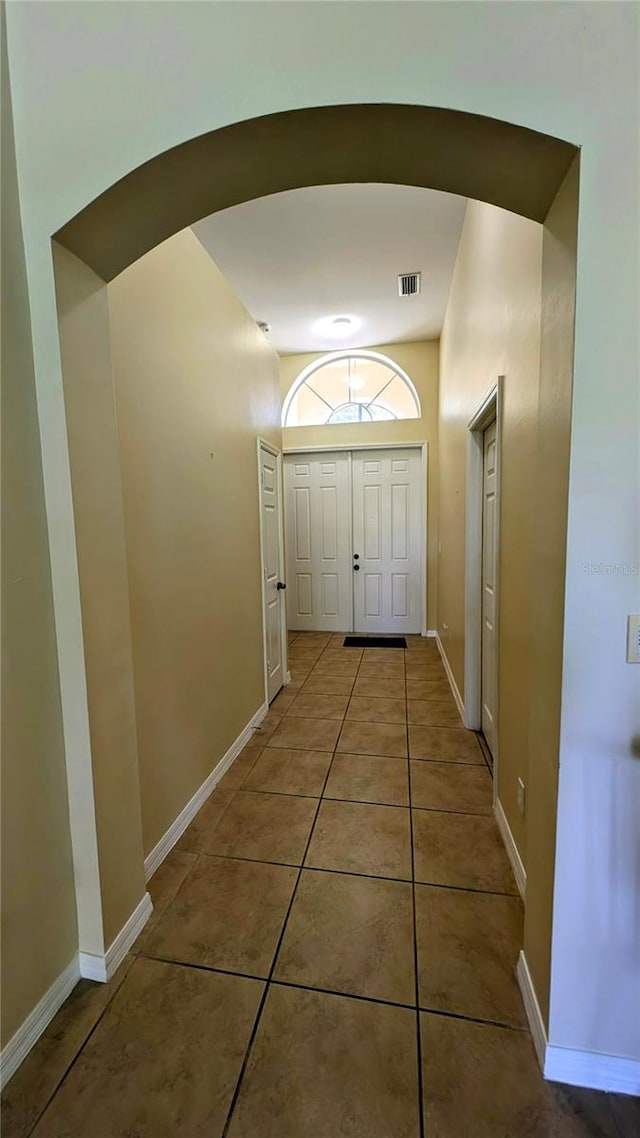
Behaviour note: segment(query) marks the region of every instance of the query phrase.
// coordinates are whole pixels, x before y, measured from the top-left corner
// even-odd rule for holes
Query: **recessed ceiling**
[[[441,330],[467,199],[458,196],[416,187],[374,184],[352,184],[304,188],[271,195],[218,212],[192,226],[194,231],[255,320],[270,325],[269,339],[279,353],[299,353],[437,338]],[[422,273],[421,292],[417,296],[399,297],[398,273]],[[330,318],[347,315],[353,319],[349,334],[336,341],[329,332]]]

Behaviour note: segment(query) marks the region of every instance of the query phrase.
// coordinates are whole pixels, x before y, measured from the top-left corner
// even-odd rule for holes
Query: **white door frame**
[[[420,449],[422,464],[422,485],[421,520],[422,530],[420,578],[421,582],[421,604],[420,623],[422,636],[427,637],[427,580],[428,558],[427,553],[428,531],[428,443],[424,441],[386,442],[314,446],[298,446],[283,448],[283,455],[296,454],[319,454],[333,452],[350,454],[354,451],[416,449]],[[353,628],[353,591],[351,591],[351,625]],[[349,457],[349,479],[352,484],[351,460]],[[349,524],[352,528],[352,516]]]
[[[482,555],[484,455],[484,431],[495,419],[496,425],[497,455],[496,486],[496,540],[498,552],[496,580],[495,651],[496,685],[494,768],[494,802],[497,795],[497,784],[499,724],[499,684],[500,530],[501,451],[502,437],[501,425],[504,376],[498,376],[497,381],[479,405],[468,424],[467,445],[465,554],[465,656],[464,679],[464,722],[468,729],[481,731],[481,662],[482,640]]]
[[[260,562],[263,644],[263,666],[265,701],[265,707],[269,707],[267,653],[267,631],[265,615],[266,609],[264,543],[263,528],[263,493],[260,456],[261,449],[265,449],[276,459],[278,502],[278,551],[281,573],[281,580],[285,580],[284,523],[283,480],[282,471],[282,452],[262,437],[257,435],[256,442],[258,482]],[[281,599],[281,623],[282,671],[284,684],[289,683],[291,678],[288,666],[288,641],[285,597]]]

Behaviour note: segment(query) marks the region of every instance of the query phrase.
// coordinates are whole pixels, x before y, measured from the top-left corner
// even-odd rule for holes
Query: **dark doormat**
[[[406,637],[345,636],[343,647],[366,648],[388,648],[397,649],[401,648],[406,649],[407,647]]]

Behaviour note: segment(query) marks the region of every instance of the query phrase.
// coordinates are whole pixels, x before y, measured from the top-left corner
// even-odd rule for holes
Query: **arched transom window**
[[[419,399],[413,383],[405,372],[389,358],[379,353],[359,350],[327,354],[304,369],[292,386],[284,403],[282,422],[285,427],[419,418],[421,414]]]

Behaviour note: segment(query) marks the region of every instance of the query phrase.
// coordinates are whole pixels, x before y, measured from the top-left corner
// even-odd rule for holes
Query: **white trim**
[[[458,688],[442,642],[438,633],[436,631],[435,636],[436,642],[458,709],[463,722],[465,721],[465,711],[464,702]]]
[[[428,629],[426,632],[426,636],[430,638],[436,638],[438,637],[438,633],[437,629]]]
[[[286,455],[303,453],[307,454],[318,453],[340,452],[365,450],[414,449],[427,447],[428,443],[424,440],[411,440],[413,441],[378,442],[366,443],[313,446],[291,446],[283,448],[283,454]]]
[[[2,1050],[0,1054],[0,1087],[3,1089],[47,1027],[61,1006],[73,990],[80,978],[78,956],[76,955],[56,979],[35,1007],[29,1014]]]
[[[287,428],[287,418],[292,401],[299,390],[310,377],[329,363],[342,359],[354,358],[370,360],[381,363],[393,370],[407,385],[415,402],[417,414],[411,418],[422,418],[421,402],[416,387],[406,372],[390,357],[378,352],[354,348],[325,353],[305,367],[294,381],[288,391],[283,404],[281,422],[283,428]],[[306,426],[323,426],[328,424],[319,424],[291,424],[291,427]]]
[[[149,893],[145,892],[143,897],[132,913],[103,956],[80,952],[79,957],[80,974],[83,978],[104,983],[110,980],[134,943],[152,914],[153,906]]]
[[[524,903],[526,899],[527,876],[526,871],[502,806],[500,800],[496,797],[494,803],[494,815],[503,840],[514,875],[519,892]]]
[[[595,1052],[589,1052],[547,1045],[544,1077],[549,1080],[596,1090],[626,1094],[636,1096],[640,1094],[640,1060],[626,1057],[616,1056]]]
[[[239,753],[252,737],[253,730],[259,726],[268,711],[266,700],[258,710],[177,817],[169,828],[144,861],[145,880],[148,881],[181,836]]]
[[[547,1036],[544,1022],[537,998],[524,950],[520,951],[516,972],[518,982],[523,1000],[535,1050],[541,1069],[544,1075],[547,1046]]]
[[[284,682],[285,686],[291,683],[291,674],[290,670],[287,670],[285,674]]]
[[[501,428],[504,376],[499,375],[496,382],[480,403],[468,424],[466,480],[465,565],[465,650],[464,673],[465,707],[464,724],[468,729],[481,731],[482,568],[483,488],[484,464],[484,430],[495,420],[496,424],[497,460],[496,485],[496,539],[498,550],[498,561],[496,577],[495,652],[495,684],[496,698],[493,754],[494,804],[497,796],[499,761],[499,657],[500,555],[501,469],[502,435]]]
[[[259,534],[263,646],[263,665],[265,702],[268,708],[269,700],[267,656],[267,643],[265,577],[262,486],[260,452],[263,448],[276,459],[276,470],[278,505],[278,535],[279,579],[284,581],[286,572],[284,541],[284,485],[282,463],[282,452],[260,436],[257,436],[258,497],[259,507]],[[284,683],[288,682],[284,678],[288,674],[288,637],[286,601],[283,595],[280,608],[281,666]]]
[[[517,967],[517,977],[538,1060],[545,1079],[552,1081],[601,1091],[635,1095],[640,1094],[640,1060],[631,1058],[572,1049],[549,1044],[543,1019],[524,951],[521,951]]]

